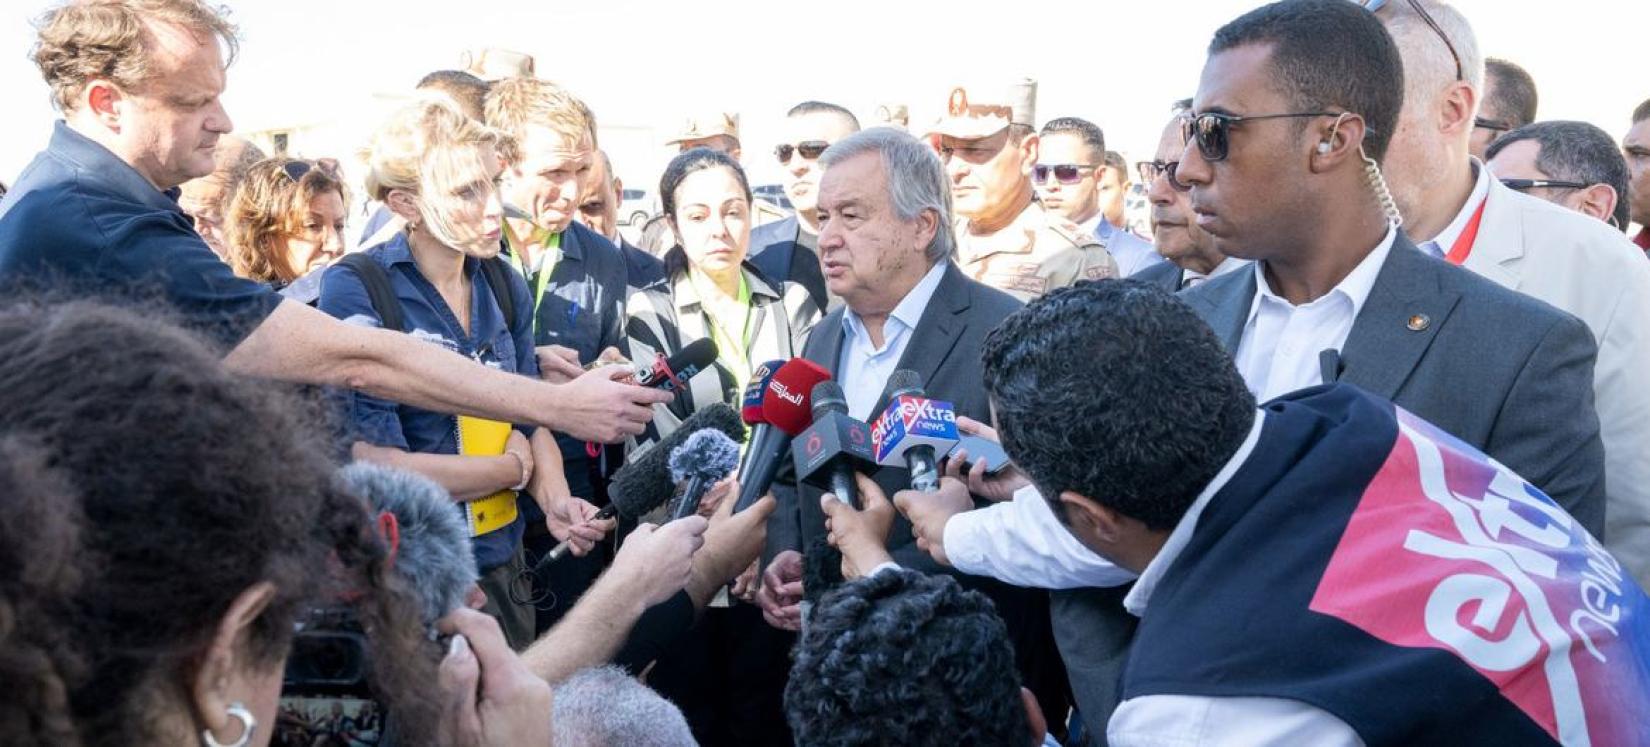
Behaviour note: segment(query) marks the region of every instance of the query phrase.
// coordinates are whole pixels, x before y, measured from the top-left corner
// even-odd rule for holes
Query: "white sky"
[[[1150,155],[1171,100],[1192,94],[1212,30],[1257,3],[1252,0],[1065,0],[1043,3],[909,0],[723,0],[716,3],[643,0],[226,0],[243,32],[242,57],[230,71],[226,104],[241,131],[337,117],[370,94],[403,91],[429,70],[455,67],[461,50],[488,45],[534,53],[539,75],[563,83],[587,101],[603,124],[656,128],[648,140],[659,140],[691,109],[719,107],[742,112],[746,164],[756,181],[777,181],[770,154],[784,110],[800,100],[817,99],[841,103],[867,119],[880,101],[909,103],[914,128],[932,120],[952,85],[988,77],[1029,76],[1039,80],[1038,120],[1080,115],[1103,126],[1109,145],[1136,160]],[[1620,137],[1633,106],[1650,95],[1650,3],[1643,0],[1456,0],[1475,26],[1485,54],[1509,58],[1528,68],[1540,86],[1542,119],[1586,119]],[[53,116],[46,88],[26,55],[34,40],[30,20],[46,6],[37,0],[6,0],[0,29],[0,88],[8,113],[0,122],[0,178],[8,182],[45,143]],[[619,171],[632,184],[653,180],[667,151],[660,146],[645,154],[615,154]]]

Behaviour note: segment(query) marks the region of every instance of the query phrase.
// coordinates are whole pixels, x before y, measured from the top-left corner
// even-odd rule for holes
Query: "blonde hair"
[[[491,148],[498,154],[505,139],[498,131],[472,120],[445,101],[423,100],[397,110],[375,134],[365,154],[367,169],[365,184],[369,197],[385,202],[392,190],[401,190],[417,195],[420,216],[434,236],[447,246],[461,249],[475,240],[453,226],[446,216],[460,198],[450,194],[451,188],[461,186],[460,180],[472,178],[475,173],[490,173],[491,165],[483,162],[484,149]]]
[[[312,200],[330,191],[337,191],[346,206],[350,200],[347,189],[339,179],[315,162],[276,157],[260,161],[251,167],[229,201],[226,213],[226,258],[237,275],[262,282],[290,283],[298,278],[303,269],[291,266],[285,241],[301,232]],[[307,169],[295,180],[290,174],[305,165]]]
[[[592,147],[596,147],[596,123],[593,113],[582,101],[557,84],[535,78],[518,77],[503,79],[492,84],[485,101],[486,122],[519,143],[528,125],[544,126],[573,142],[577,142],[587,135],[591,138]],[[512,164],[520,159],[512,144],[504,155]]]
[[[87,83],[96,78],[107,79],[125,91],[137,91],[152,78],[152,50],[155,40],[150,24],[172,24],[205,34],[224,44],[228,51],[226,64],[232,63],[238,52],[238,29],[226,19],[227,10],[198,0],[71,0],[41,15],[35,24],[38,35],[31,57],[53,92],[54,103],[60,111],[69,112]]]

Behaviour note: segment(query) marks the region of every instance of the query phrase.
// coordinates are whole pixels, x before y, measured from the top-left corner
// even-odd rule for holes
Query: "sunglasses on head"
[[[825,141],[815,140],[810,140],[794,144],[780,144],[775,147],[775,154],[780,164],[786,164],[790,162],[793,152],[800,155],[806,160],[816,160],[831,145]]]
[[[1079,182],[1085,173],[1099,168],[1100,164],[1038,164],[1033,167],[1034,181],[1039,184],[1045,183],[1051,174],[1061,184],[1075,184]]]
[[[314,165],[307,161],[293,159],[286,162],[282,165],[282,171],[294,182],[300,181],[302,177],[313,169]]]
[[[1500,121],[1488,119],[1481,117],[1475,117],[1474,122],[1474,127],[1499,132],[1507,132],[1513,128],[1508,124]]]
[[[1509,178],[1500,180],[1503,185],[1515,191],[1523,192],[1531,189],[1542,188],[1573,189],[1585,189],[1592,185],[1572,181],[1531,179],[1520,179]]]
[[[1196,142],[1200,154],[1206,161],[1213,162],[1224,160],[1230,152],[1230,134],[1233,127],[1241,123],[1275,119],[1306,118],[1325,116],[1341,116],[1339,112],[1309,112],[1240,116],[1216,112],[1188,115],[1181,120],[1182,142],[1187,143]]]
[[[1189,191],[1190,186],[1179,181],[1176,176],[1176,171],[1179,165],[1178,161],[1163,161],[1156,160],[1136,162],[1137,173],[1142,183],[1149,185],[1155,182],[1157,178],[1162,177],[1166,178],[1169,185],[1176,191]]]
[[[1448,50],[1454,62],[1456,70],[1455,81],[1464,81],[1464,69],[1458,52],[1446,33],[1418,0],[1406,0],[1407,4],[1411,7],[1427,26],[1431,28],[1444,44]],[[1388,0],[1353,0],[1371,13],[1377,12],[1388,4]]]

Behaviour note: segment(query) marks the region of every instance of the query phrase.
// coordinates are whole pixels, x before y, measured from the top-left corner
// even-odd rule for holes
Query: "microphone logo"
[[[806,454],[811,458],[816,457],[821,453],[823,446],[823,442],[818,432],[813,432],[805,443]]]
[[[804,396],[801,392],[796,393],[792,393],[784,383],[775,379],[770,384],[770,391],[780,398],[794,405],[801,406],[804,402]]]

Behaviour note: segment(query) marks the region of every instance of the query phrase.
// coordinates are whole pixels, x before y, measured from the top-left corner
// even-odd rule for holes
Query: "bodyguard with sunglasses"
[[[1106,164],[1106,145],[1103,131],[1091,122],[1077,117],[1061,117],[1045,123],[1039,133],[1039,154],[1032,176],[1037,195],[1044,208],[1076,224],[1082,233],[1096,238],[1118,264],[1119,277],[1129,277],[1140,270],[1164,262],[1150,243],[1108,220],[1101,204],[1102,186],[1113,166]],[[1119,171],[1110,182],[1117,192],[1129,182],[1125,174]]]
[[[968,276],[1026,301],[1073,282],[1118,276],[1117,266],[1103,244],[1070,221],[1045,209],[1034,193],[1032,178],[1041,143],[1034,128],[1036,82],[1026,80],[1000,88],[954,88],[949,95],[946,114],[927,132],[950,177],[956,224],[958,263]]]
[[[1403,58],[1406,85],[1401,125],[1391,143],[1392,190],[1408,231],[1424,251],[1577,317],[1588,327],[1598,350],[1591,383],[1606,462],[1603,473],[1548,492],[1555,497],[1602,493],[1607,521],[1599,536],[1637,580],[1650,582],[1650,458],[1650,389],[1642,386],[1642,372],[1650,368],[1650,267],[1619,230],[1503,185],[1468,151],[1484,68],[1473,29],[1457,8],[1430,0],[1387,3],[1376,15],[1393,37]]]

